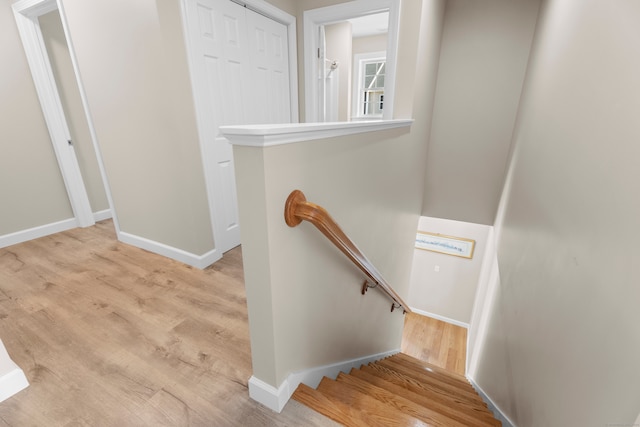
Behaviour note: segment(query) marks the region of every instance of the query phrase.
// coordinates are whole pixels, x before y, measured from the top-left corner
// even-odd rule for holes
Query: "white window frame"
[[[382,114],[378,115],[365,115],[362,113],[363,109],[363,103],[361,99],[360,94],[363,84],[364,64],[375,61],[379,62],[383,61],[387,62],[387,51],[379,51],[377,52],[373,52],[357,54],[353,56],[353,72],[351,116],[353,120],[360,120],[379,119],[383,117],[384,113],[384,108]],[[385,72],[385,95],[387,94],[387,89],[386,85],[387,81],[387,76]],[[386,107],[388,104],[386,96],[384,102]],[[388,64],[384,64],[386,69]]]

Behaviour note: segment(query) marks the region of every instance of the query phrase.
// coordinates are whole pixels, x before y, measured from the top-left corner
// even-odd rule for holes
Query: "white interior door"
[[[216,248],[224,252],[240,244],[240,229],[238,217],[235,176],[232,147],[219,133],[219,127],[224,125],[290,122],[290,98],[287,27],[228,0],[188,0],[186,10],[195,99],[202,142],[202,148]]]
[[[246,10],[249,51],[251,90],[251,123],[255,124],[276,123],[290,123],[291,112],[290,103],[290,91],[287,30],[286,26],[250,10]]]

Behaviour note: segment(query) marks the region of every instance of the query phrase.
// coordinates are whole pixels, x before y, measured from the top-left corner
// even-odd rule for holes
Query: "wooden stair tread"
[[[470,427],[499,426],[500,424],[491,415],[479,410],[467,407],[466,403],[460,401],[455,405],[451,405],[451,402],[444,402],[441,400],[433,398],[434,393],[424,394],[418,393],[395,383],[392,378],[383,378],[368,372],[363,369],[352,369],[350,375],[377,386],[395,394],[403,397],[423,407],[428,408],[466,425]]]
[[[315,391],[301,383],[292,397],[322,414],[346,426],[375,426],[390,427],[423,426],[468,427],[501,427],[501,423],[494,415],[466,377],[405,354],[400,353],[354,369],[348,374],[340,373],[336,379],[323,378]]]
[[[467,378],[463,375],[459,374],[443,368],[403,353],[397,353],[391,357],[406,361],[422,367],[431,369],[432,371],[451,378],[455,380],[464,381],[462,382],[468,383]]]
[[[385,359],[394,363],[400,364],[419,373],[425,373],[441,381],[472,392],[475,393],[475,391],[469,382],[466,377],[461,376],[425,362],[403,354],[402,353],[398,353]]]
[[[451,384],[446,382],[429,372],[425,371],[419,371],[406,366],[405,365],[394,360],[384,359],[374,363],[376,364],[384,366],[402,373],[420,382],[427,384],[432,387],[435,387],[459,397],[469,401],[483,402],[477,393],[473,389],[469,389],[465,386],[458,384]]]
[[[376,399],[380,402],[408,415],[421,420],[429,424],[438,425],[444,425],[454,427],[464,427],[467,425],[434,410],[423,406],[383,388],[351,375],[347,375],[340,373],[336,381],[344,383],[351,388]]]
[[[363,413],[351,406],[347,405],[341,401],[330,397],[304,384],[300,384],[292,396],[292,398],[300,402],[331,419],[344,425],[356,427],[368,427],[372,425],[369,419],[365,419]]]
[[[403,412],[399,412],[395,408],[376,399],[367,394],[357,390],[347,384],[338,382],[325,377],[318,386],[317,391],[334,400],[340,401],[349,406],[356,408],[362,412],[363,419],[366,419],[370,426],[399,427],[412,426],[416,426],[434,427],[439,424],[428,423]]]
[[[427,395],[432,399],[448,405],[456,405],[463,404],[471,411],[485,413],[492,415],[488,410],[487,405],[483,402],[471,401],[455,396],[448,394],[444,391],[437,388],[433,388],[418,381],[399,372],[380,365],[371,364],[366,366],[362,366],[360,369],[370,374],[375,375],[395,384],[401,386],[421,395]]]
[[[421,377],[424,375],[428,375],[429,377],[463,390],[465,390],[473,394],[477,393],[467,378],[462,377],[462,379],[452,377],[437,370],[427,365],[422,365],[396,357],[395,356],[384,359],[390,363],[401,365],[410,370],[417,373]]]

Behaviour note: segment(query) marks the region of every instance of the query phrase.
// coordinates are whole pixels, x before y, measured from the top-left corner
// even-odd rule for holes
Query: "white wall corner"
[[[494,415],[497,420],[501,421],[503,427],[515,427],[515,425],[500,409],[489,397],[475,382],[471,377],[467,375],[467,378],[483,400],[487,405]]]
[[[340,372],[348,373],[352,369],[385,358],[400,352],[400,349],[390,351],[376,354],[354,359],[304,370],[289,374],[288,376],[277,389],[253,376],[249,379],[249,393],[251,398],[276,412],[280,413],[301,382],[306,385],[315,389],[324,376],[335,379]]]
[[[1,340],[0,341],[0,402],[4,401],[27,387],[29,384],[24,373],[10,358]]]
[[[75,218],[72,218],[64,220],[31,228],[0,236],[0,248],[2,248],[46,236],[78,227],[78,223]]]
[[[218,249],[213,249],[202,255],[198,255],[161,243],[142,237],[121,231],[117,233],[119,241],[175,260],[200,269],[205,269],[223,256]]]

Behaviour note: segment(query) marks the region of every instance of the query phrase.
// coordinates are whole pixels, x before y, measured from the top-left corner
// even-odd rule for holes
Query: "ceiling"
[[[352,24],[352,36],[355,38],[387,33],[388,30],[389,12],[383,12],[380,13],[347,20]]]

